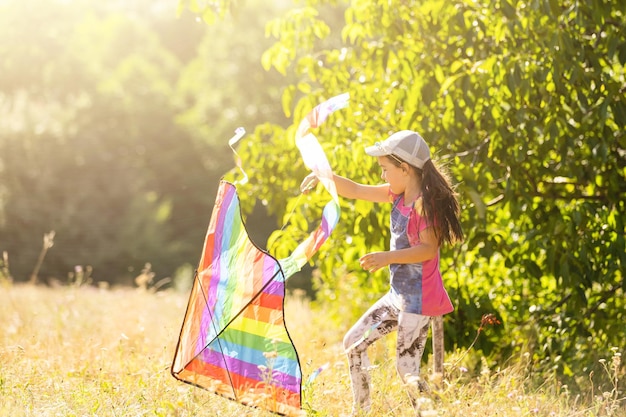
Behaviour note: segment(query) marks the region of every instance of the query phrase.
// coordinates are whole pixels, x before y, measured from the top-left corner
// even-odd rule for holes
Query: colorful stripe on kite
[[[284,323],[283,306],[285,291],[283,273],[277,260],[255,246],[249,238],[242,220],[236,188],[232,184],[222,181],[220,186],[197,274],[192,290],[171,372],[177,379],[202,387],[239,402],[289,416],[301,415],[301,370],[296,352]]]

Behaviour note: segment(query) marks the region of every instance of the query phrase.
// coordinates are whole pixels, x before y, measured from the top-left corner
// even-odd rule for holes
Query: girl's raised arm
[[[353,199],[358,199],[375,202],[389,202],[389,184],[371,185],[361,184],[344,177],[334,174],[334,179],[337,189],[337,193],[343,197]],[[311,172],[302,182],[300,188],[303,193],[307,193],[315,187],[319,181],[315,174]]]
[[[338,194],[346,198],[364,200],[374,202],[389,202],[389,184],[371,185],[367,185],[355,182],[347,178],[334,174],[334,179],[337,189]]]

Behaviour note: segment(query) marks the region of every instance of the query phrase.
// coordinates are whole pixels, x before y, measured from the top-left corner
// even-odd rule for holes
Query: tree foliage
[[[120,11],[79,3],[41,7],[27,1],[6,3],[2,12],[4,40],[1,98],[5,109],[1,143],[4,222],[1,237],[3,249],[9,253],[15,278],[23,277],[33,265],[42,234],[50,230],[56,230],[55,246],[49,253],[41,275],[62,278],[77,265],[93,265],[99,280],[112,280],[134,274],[132,268],[141,268],[145,262],[152,262],[159,270],[181,255],[181,248],[170,243],[177,232],[191,239],[194,235],[178,206],[182,198],[189,199],[197,177],[185,177],[176,160],[187,160],[191,166],[201,166],[189,136],[173,123],[171,97],[181,63],[171,52],[163,48],[157,35],[140,21],[134,21]],[[41,29],[33,32],[24,19],[35,19]]]
[[[267,27],[277,41],[262,58],[265,66],[298,76],[298,81],[284,90],[283,103],[286,113],[293,115],[294,125],[274,132],[266,127],[259,129],[255,138],[244,147],[245,162],[255,181],[249,185],[250,194],[271,196],[270,208],[286,217],[295,209],[294,221],[270,239],[271,247],[279,256],[290,252],[307,225],[300,219],[316,219],[327,196],[321,190],[302,200],[296,189],[305,173],[292,141],[297,123],[313,106],[335,94],[350,92],[351,108],[334,114],[317,132],[336,172],[359,181],[380,182],[374,159],[365,157],[362,148],[400,129],[418,129],[429,142],[437,160],[448,168],[459,184],[466,240],[463,245],[442,250],[444,278],[458,309],[447,321],[448,348],[468,346],[484,313],[495,312],[504,323],[501,331],[479,341],[479,351],[501,361],[516,353],[529,352],[541,367],[573,376],[572,369],[588,370],[607,347],[623,343],[625,312],[623,270],[626,262],[624,212],[626,189],[626,76],[626,16],[613,2],[598,0],[584,3],[564,0],[418,1],[385,1],[369,0],[340,5],[346,20],[340,32],[330,30],[317,2],[308,2]],[[363,253],[387,247],[388,208],[343,200],[342,218],[333,236],[318,256],[317,297],[340,318],[350,320],[352,299],[366,303],[386,289],[385,274],[371,276],[360,270],[357,260]]]
[[[92,265],[94,280],[128,284],[150,262],[156,281],[173,275],[180,266],[197,262],[219,178],[233,165],[232,153],[225,145],[236,127],[272,122],[286,124],[283,114],[264,104],[281,98],[276,71],[264,71],[259,58],[263,50],[264,15],[273,8],[259,12],[256,7],[210,28],[186,11],[175,17],[175,4],[166,1],[94,2],[89,0],[37,2],[8,0],[0,3],[0,108],[4,117],[0,118],[0,251],[7,252],[12,276],[17,280],[27,280],[36,262],[44,233],[56,231],[54,246],[48,251],[40,271],[41,278],[54,278],[64,281],[77,265]]]

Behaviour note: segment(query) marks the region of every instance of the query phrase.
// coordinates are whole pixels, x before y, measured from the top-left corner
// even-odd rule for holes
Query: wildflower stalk
[[[460,358],[458,358],[452,366],[453,369],[459,365],[459,364],[473,347],[477,341],[482,331],[486,326],[491,325],[497,325],[502,324],[496,317],[493,313],[487,313],[482,316],[480,325],[477,330],[476,335],[474,339],[470,345],[463,353]]]
[[[13,280],[12,279],[9,268],[9,264],[8,253],[7,251],[3,251],[3,258],[0,262],[0,283],[9,283]]]
[[[276,344],[277,346],[278,341],[272,339],[273,351],[265,352],[263,354],[267,361],[267,366],[259,365],[259,367],[262,376],[265,393],[265,401],[268,409],[274,410],[276,409],[277,399],[276,381],[274,375],[274,365],[278,354]]]
[[[30,284],[37,284],[38,274],[41,266],[48,250],[54,245],[54,241],[55,231],[50,231],[49,233],[45,233],[43,237],[43,246],[30,278]]]

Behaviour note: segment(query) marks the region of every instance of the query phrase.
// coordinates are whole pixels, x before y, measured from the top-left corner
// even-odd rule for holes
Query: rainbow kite
[[[279,261],[255,245],[248,236],[241,214],[239,200],[235,185],[221,181],[198,268],[195,277],[171,369],[172,375],[178,379],[250,406],[263,408],[285,416],[302,416],[301,395],[302,376],[298,356],[285,325],[283,307],[285,292],[284,281],[298,271],[311,258],[332,232],[339,218],[339,204],[331,169],[322,148],[310,129],[319,126],[333,111],[347,106],[348,94],[333,98],[319,105],[301,122],[296,135],[296,143],[308,168],[315,172],[332,197],[324,209],[321,225],[288,257]]]

